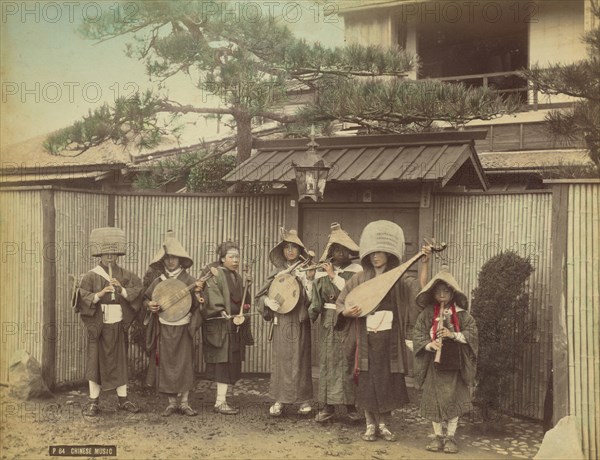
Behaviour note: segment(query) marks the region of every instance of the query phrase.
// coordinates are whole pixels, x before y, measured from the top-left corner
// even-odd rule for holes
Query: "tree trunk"
[[[237,137],[237,150],[236,165],[239,165],[251,157],[252,139],[251,124],[252,118],[249,114],[243,113],[237,113],[234,117],[236,123]]]

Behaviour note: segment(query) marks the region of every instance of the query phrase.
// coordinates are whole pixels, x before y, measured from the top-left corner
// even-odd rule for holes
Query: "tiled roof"
[[[501,152],[492,152],[480,153],[479,156],[482,165],[486,172],[519,171],[532,171],[567,165],[584,166],[592,166],[593,164],[588,155],[586,149],[555,149],[551,150],[525,151]]]
[[[469,176],[475,178],[481,188],[487,188],[487,183],[482,168],[474,148],[474,139],[485,136],[485,132],[475,131],[449,133],[432,133],[408,135],[358,136],[317,138],[317,152],[331,168],[327,182],[439,182],[443,186],[447,184],[461,168],[467,168]],[[272,141],[255,141],[256,152],[252,157],[226,176],[224,180],[231,182],[286,182],[294,180],[293,162],[298,161],[307,149],[307,139]]]

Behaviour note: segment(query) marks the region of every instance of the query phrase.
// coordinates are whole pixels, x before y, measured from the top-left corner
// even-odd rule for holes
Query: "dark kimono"
[[[375,311],[391,311],[393,315],[392,326],[389,330],[368,333],[366,317],[354,318],[346,318],[341,313],[345,307],[344,302],[348,293],[357,286],[373,278],[375,274],[373,269],[356,274],[346,285],[337,300],[337,328],[348,329],[348,334],[345,344],[346,357],[357,375],[358,383],[356,389],[356,406],[368,411],[378,413],[387,413],[404,405],[409,401],[404,375],[408,372],[408,352],[405,341],[410,335],[407,331],[420,311],[415,301],[419,285],[414,277],[403,276],[384,298]]]
[[[93,303],[95,294],[107,286],[109,281],[93,271],[86,273],[80,283],[77,300],[79,313],[86,330],[87,345],[85,379],[101,384],[102,390],[111,390],[128,383],[127,366],[126,333],[140,305],[139,301],[142,288],[142,281],[135,274],[117,265],[113,265],[112,274],[126,290],[127,298],[124,297],[119,289],[115,293],[115,301],[110,293],[105,294],[97,303]],[[120,304],[122,312],[122,321],[110,324],[103,322],[102,304]],[[100,264],[99,267],[103,268],[108,278],[108,268]]]
[[[161,323],[158,314],[147,312],[145,322],[147,326],[146,332],[147,346],[150,357],[146,381],[146,385],[155,386],[158,392],[169,394],[176,394],[191,390],[194,384],[193,347],[193,338],[199,324],[199,303],[195,295],[190,291],[192,302],[189,314],[189,322],[185,324],[175,325]],[[164,274],[152,281],[144,295],[144,304],[152,299],[152,295],[157,285],[167,279]],[[175,278],[188,286],[194,284],[195,280],[185,269]]]
[[[354,385],[352,379],[352,367],[350,362],[346,359],[344,351],[344,342],[348,333],[348,329],[334,329],[337,317],[335,303],[341,291],[327,275],[327,273],[317,273],[313,286],[312,302],[309,308],[309,316],[314,322],[319,316],[319,392],[318,397],[320,402],[327,404],[354,404]],[[336,275],[347,281],[358,272],[362,271],[362,267],[357,264],[350,264],[340,270],[336,270]],[[325,308],[330,305],[334,308]]]
[[[421,416],[435,422],[440,422],[449,420],[469,411],[471,407],[471,399],[468,385],[473,385],[475,377],[478,342],[477,328],[474,318],[465,310],[457,309],[457,313],[460,330],[466,340],[467,344],[459,343],[460,357],[460,370],[446,371],[441,371],[436,368],[434,361],[435,353],[426,350],[425,346],[433,340],[431,335],[434,312],[433,307],[427,307],[418,317],[413,334],[415,365],[414,363],[415,380],[418,387],[422,387],[423,391],[421,402]]]
[[[249,303],[249,292],[243,300],[243,282],[239,273],[220,266],[218,276],[210,279],[205,289],[207,300],[203,309],[203,350],[207,377],[219,383],[234,384],[240,379],[242,363],[245,359],[245,347],[254,344],[251,332],[250,318],[246,317],[244,323],[238,327],[229,319],[213,319],[221,318],[223,311],[232,316],[239,314],[243,307],[242,302]]]
[[[297,306],[287,314],[281,314],[274,312],[264,304],[264,298],[267,297],[270,286],[278,272],[284,269],[280,269],[273,272],[257,295],[257,306],[264,319],[273,322],[270,390],[269,395],[273,400],[283,403],[299,403],[311,400],[313,396],[311,359],[311,327],[308,312],[310,301],[302,279],[296,276],[298,282],[301,287],[300,291],[301,295]]]

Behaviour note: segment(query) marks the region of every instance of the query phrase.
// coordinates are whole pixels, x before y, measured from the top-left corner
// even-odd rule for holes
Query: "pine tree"
[[[416,66],[416,58],[401,50],[354,45],[331,49],[296,38],[285,25],[278,24],[266,15],[251,21],[242,21],[239,16],[222,12],[245,6],[242,1],[157,1],[136,3],[137,12],[125,21],[112,15],[103,15],[101,21],[85,23],[82,30],[85,37],[101,41],[121,36],[132,36],[132,41],[128,46],[128,55],[144,62],[148,76],[156,83],[156,90],[118,99],[113,107],[104,106],[92,111],[80,121],[48,137],[45,146],[50,153],[59,154],[67,149],[81,151],[107,141],[123,144],[134,143],[139,147],[153,147],[160,143],[162,135],[180,135],[179,117],[188,114],[228,117],[236,131],[235,139],[225,150],[237,150],[236,165],[250,157],[253,129],[259,121],[269,120],[279,123],[277,130],[306,135],[311,123],[320,123],[323,131],[329,130],[331,121],[349,121],[378,132],[401,132],[430,129],[435,121],[444,121],[458,127],[474,119],[488,119],[517,110],[517,102],[502,99],[486,89],[475,89],[433,81],[417,82],[405,80],[405,74]],[[167,79],[183,73],[195,81],[198,90],[219,97],[220,107],[197,106],[185,101],[172,101],[161,92]],[[315,101],[298,113],[288,114],[282,109],[289,101],[289,89],[294,87],[312,91]],[[198,157],[217,155],[220,151],[201,149]],[[176,171],[186,170],[178,165]]]
[[[578,98],[571,109],[557,110],[550,111],[546,118],[550,131],[560,138],[571,140],[583,135],[589,152],[589,156],[596,168],[595,175],[600,174],[600,2],[596,0],[590,0],[591,13],[596,17],[596,27],[585,34],[583,40],[588,47],[588,55],[587,59],[567,65],[558,64],[545,68],[538,65],[523,73],[527,78],[537,85],[541,92],[551,95],[562,94]]]

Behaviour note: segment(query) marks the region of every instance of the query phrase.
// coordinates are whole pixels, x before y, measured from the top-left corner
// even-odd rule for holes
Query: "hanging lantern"
[[[323,200],[324,192],[327,178],[330,168],[324,161],[317,152],[319,145],[314,139],[314,127],[311,128],[311,140],[307,145],[309,149],[291,162],[294,169],[298,191],[298,201],[308,198],[316,202]]]

